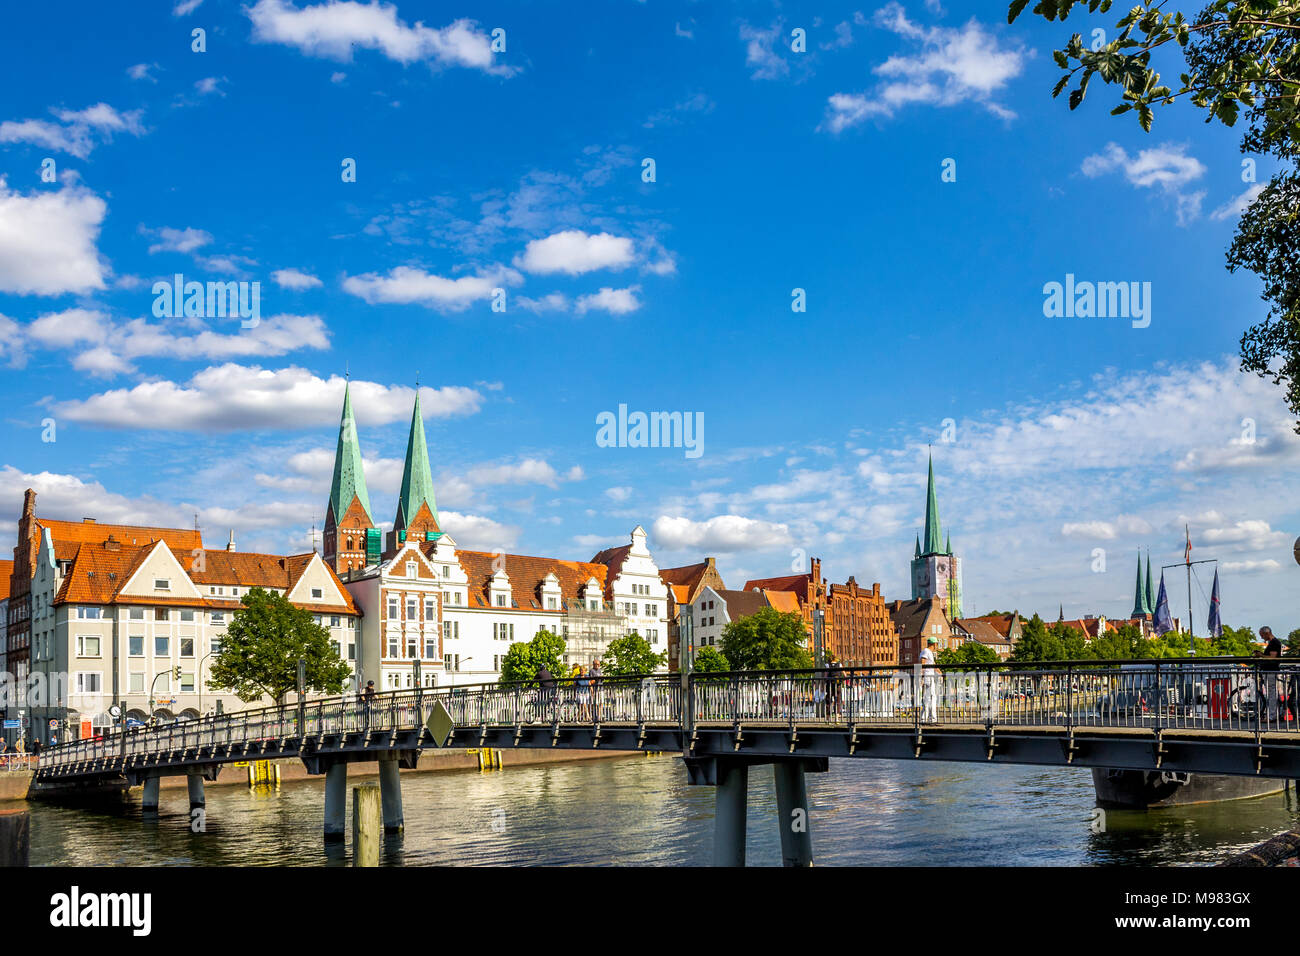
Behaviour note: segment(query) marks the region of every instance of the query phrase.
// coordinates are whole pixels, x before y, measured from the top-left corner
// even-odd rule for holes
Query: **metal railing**
[[[38,759],[37,755],[23,752],[11,751],[0,753],[0,772],[24,772],[35,770],[38,764]]]
[[[54,768],[102,759],[295,740],[300,749],[309,738],[342,734],[421,729],[437,701],[446,708],[457,728],[530,725],[659,724],[690,731],[694,727],[752,722],[825,727],[950,725],[977,727],[1136,728],[1295,734],[1300,740],[1300,662],[1218,658],[1211,660],[1112,661],[852,669],[777,672],[695,673],[684,683],[679,675],[553,681],[550,685],[498,683],[377,693],[370,701],[351,696],[245,710],[152,728],[142,727],[45,748],[40,765]]]

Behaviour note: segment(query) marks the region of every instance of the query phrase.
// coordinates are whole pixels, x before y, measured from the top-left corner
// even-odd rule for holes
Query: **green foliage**
[[[623,677],[654,673],[666,660],[666,652],[654,652],[649,643],[635,631],[628,635],[610,642],[602,666],[602,672],[610,676]]]
[[[564,640],[554,633],[540,629],[532,640],[526,643],[516,642],[511,644],[502,662],[500,683],[529,682],[534,681],[540,668],[545,665],[553,677],[563,677],[562,661],[566,646]]]
[[[714,673],[730,671],[732,668],[727,658],[714,647],[705,645],[696,651],[693,666],[694,673]]]
[[[964,642],[958,649],[946,649],[936,654],[936,663],[941,664],[971,665],[975,664],[996,663],[1000,661],[998,654],[991,648],[977,641]]]
[[[811,668],[814,662],[806,646],[807,637],[801,617],[793,612],[780,612],[773,608],[763,608],[754,614],[731,621],[724,629],[721,640],[721,651],[734,670],[778,670]]]
[[[284,596],[255,587],[241,597],[241,609],[235,612],[210,667],[207,685],[212,690],[230,688],[244,703],[255,701],[265,695],[282,704],[288,692],[296,688],[298,659],[306,660],[306,685],[308,690],[331,694],[341,694],[351,669],[334,651],[327,629],[315,623],[311,612],[294,606]]]
[[[1011,660],[1015,662],[1032,662],[1062,659],[1063,647],[1059,636],[1049,630],[1036,612],[1031,619],[1022,625],[1022,636],[1013,648]]]
[[[1242,367],[1283,385],[1290,410],[1300,419],[1300,202],[1300,177],[1295,166],[1300,155],[1300,96],[1296,95],[1300,66],[1300,0],[1212,0],[1193,15],[1170,8],[1170,0],[1139,0],[1115,22],[1111,41],[1095,50],[1087,48],[1077,32],[1053,58],[1063,72],[1052,93],[1056,97],[1072,82],[1076,84],[1069,97],[1070,110],[1080,106],[1093,76],[1119,91],[1120,101],[1111,114],[1133,112],[1143,130],[1150,131],[1156,110],[1184,98],[1206,113],[1206,122],[1217,121],[1231,128],[1244,117],[1241,152],[1270,154],[1280,161],[1280,169],[1242,216],[1226,261],[1230,272],[1245,268],[1263,280],[1262,298],[1270,307],[1265,321],[1249,327],[1240,340]],[[1051,21],[1064,21],[1075,8],[1107,14],[1111,0],[1038,0],[1031,13]],[[1167,46],[1183,55],[1187,68],[1176,89],[1162,82],[1152,63],[1153,54]],[[1013,0],[1007,20],[1013,23],[1028,6],[1029,0]]]

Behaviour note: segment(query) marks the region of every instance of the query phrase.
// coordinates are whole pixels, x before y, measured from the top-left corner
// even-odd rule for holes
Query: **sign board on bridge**
[[[432,735],[434,746],[441,748],[445,745],[451,735],[454,728],[454,721],[442,701],[438,700],[434,704],[432,711],[426,723],[426,727]]]

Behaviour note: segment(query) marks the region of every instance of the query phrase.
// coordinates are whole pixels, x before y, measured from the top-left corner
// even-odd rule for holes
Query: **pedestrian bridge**
[[[350,695],[254,709],[61,744],[42,752],[33,790],[51,796],[97,788],[144,784],[144,808],[157,808],[159,777],[184,774],[189,778],[191,806],[203,805],[203,779],[214,779],[222,763],[298,757],[312,774],[326,774],[326,838],[342,838],[348,762],[379,761],[386,829],[403,827],[398,767],[415,767],[424,748],[463,747],[678,751],[693,783],[717,787],[715,856],[719,863],[743,862],[747,772],[752,765],[773,764],[781,819],[804,812],[803,834],[781,831],[787,862],[809,862],[804,772],[826,770],[831,757],[1032,764],[1300,778],[1300,665],[1283,664],[1270,671],[1260,660],[1215,659],[1212,664],[1169,660],[960,667],[762,672],[605,678],[586,688],[561,680],[552,689],[512,683],[388,692],[366,702]]]

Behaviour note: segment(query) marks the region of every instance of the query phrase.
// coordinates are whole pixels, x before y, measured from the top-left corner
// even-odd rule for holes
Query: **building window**
[[[415,561],[408,561],[406,564],[406,577],[411,578],[417,578],[417,566]]]
[[[418,600],[414,597],[408,597],[406,603],[406,616],[408,622],[415,622],[418,618]]]
[[[323,590],[320,588],[312,588],[311,591],[311,596],[313,600],[319,600],[323,598]]]
[[[179,641],[181,657],[194,657],[194,639],[182,637]]]
[[[78,657],[92,657],[96,658],[100,657],[100,637],[89,635],[78,635],[76,640]]]
[[[397,659],[399,652],[399,643],[396,635],[389,635],[387,643],[387,657],[391,659]]]
[[[442,565],[442,578],[450,578],[450,565]]]
[[[331,627],[336,627],[340,626],[340,616],[336,615],[331,615],[330,623]]]
[[[154,586],[155,590],[170,591],[170,579],[163,579],[159,578],[154,580]]]
[[[155,656],[166,657],[170,657],[169,641],[169,637],[165,636],[155,637]]]
[[[142,673],[133,673],[129,673],[128,684],[128,693],[144,693],[144,681],[145,675]]]
[[[348,659],[354,661],[356,658],[356,647],[355,643],[348,643]]]
[[[395,596],[388,596],[388,607],[387,616],[389,620],[395,620],[399,618],[398,598]]]
[[[195,675],[192,673],[182,673],[180,680],[180,691],[183,693],[194,693],[195,687]]]
[[[216,625],[224,625],[225,621],[225,613],[221,611],[213,611],[211,614],[211,624]]]
[[[195,613],[193,610],[183,609],[180,612],[180,618],[181,622],[193,622],[195,619]]]
[[[143,635],[131,635],[128,639],[128,656],[144,656],[144,639]]]
[[[79,694],[96,694],[102,692],[102,675],[97,672],[78,672],[76,675],[76,692]]]
[[[459,622],[449,621],[443,621],[443,634],[445,640],[453,640],[458,639],[458,626]]]
[[[144,608],[131,608],[129,611],[129,618],[132,620],[144,620],[145,616]]]
[[[437,658],[437,642],[436,637],[430,635],[426,635],[425,640],[424,657],[431,660]]]
[[[495,597],[495,605],[498,607],[505,607],[505,596],[502,594],[496,594]]]
[[[426,622],[432,622],[436,620],[437,615],[436,598],[425,598],[424,613],[424,618]]]
[[[557,598],[553,597],[547,597],[547,610],[557,610]]]
[[[170,613],[167,608],[155,607],[154,620],[159,621],[166,622],[170,620]]]
[[[102,609],[98,607],[77,607],[77,618],[84,620],[97,620],[102,618]],[[38,597],[38,614],[39,612],[39,595]]]

